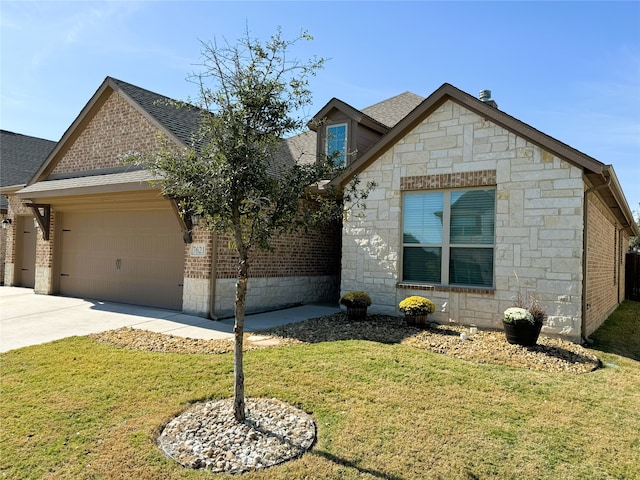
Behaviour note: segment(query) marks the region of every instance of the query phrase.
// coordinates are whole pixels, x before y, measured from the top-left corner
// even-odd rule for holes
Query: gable
[[[330,184],[340,188],[345,186],[349,181],[392,148],[413,129],[431,115],[435,114],[442,105],[449,101],[460,106],[527,142],[581,170],[585,183],[602,189],[599,193],[603,196],[608,207],[618,219],[623,227],[629,231],[637,231],[632,214],[611,165],[607,165],[536,129],[492,106],[450,85],[445,83],[403,118],[365,152],[353,162],[340,174],[331,180]]]
[[[156,135],[159,129],[137,110],[117,91],[111,90],[105,93],[106,97],[98,110],[77,129],[63,151],[59,151],[49,178],[61,178],[74,174],[122,167],[118,162],[119,156],[131,151],[149,151],[157,147]]]

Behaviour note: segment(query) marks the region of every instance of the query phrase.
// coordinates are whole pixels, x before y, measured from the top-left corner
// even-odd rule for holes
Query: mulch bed
[[[540,371],[578,373],[590,372],[600,367],[601,363],[597,356],[580,345],[556,338],[541,336],[534,347],[524,347],[508,344],[503,331],[481,330],[471,336],[467,327],[452,325],[442,325],[432,324],[425,328],[410,326],[400,317],[370,314],[365,321],[349,321],[344,312],[325,316],[245,335],[244,350],[301,344],[350,340],[365,340],[389,344],[398,343],[416,348],[478,363],[503,365]],[[94,340],[125,348],[169,353],[200,354],[228,353],[233,351],[234,345],[231,340],[206,340],[185,338],[129,328],[125,328],[90,335]],[[467,340],[459,338],[462,332],[467,334]]]

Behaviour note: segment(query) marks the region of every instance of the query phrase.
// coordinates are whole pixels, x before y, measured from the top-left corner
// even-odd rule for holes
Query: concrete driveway
[[[48,342],[72,336],[80,336],[123,327],[130,327],[189,338],[210,339],[232,338],[234,319],[227,319],[216,321],[201,317],[186,315],[181,312],[145,307],[66,297],[34,294],[32,289],[1,286],[0,291],[0,352]],[[338,306],[316,305],[305,305],[276,311],[247,315],[245,322],[245,331],[249,332],[300,321],[341,311]]]

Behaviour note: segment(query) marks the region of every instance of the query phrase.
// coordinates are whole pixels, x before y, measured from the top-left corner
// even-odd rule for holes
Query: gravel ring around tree
[[[215,473],[241,473],[270,467],[297,458],[312,447],[316,439],[316,426],[312,416],[292,406],[274,399],[245,399],[246,409],[246,419],[242,424],[236,421],[233,414],[233,399],[226,399],[218,401],[202,402],[193,405],[169,422],[163,429],[158,439],[158,445],[165,455],[186,467],[196,469],[208,469]]]

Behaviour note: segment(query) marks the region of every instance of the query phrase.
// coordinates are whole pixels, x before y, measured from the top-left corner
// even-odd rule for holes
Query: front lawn
[[[299,460],[241,476],[247,479],[488,479],[625,479],[640,478],[640,365],[627,350],[618,346],[611,332],[595,351],[606,367],[585,374],[541,372],[465,361],[399,344],[386,344],[361,340],[344,340],[255,350],[244,353],[247,396],[277,398],[313,414],[318,427],[318,440],[313,449]],[[3,478],[128,479],[210,479],[212,473],[185,469],[162,455],[154,442],[162,426],[192,402],[230,397],[232,390],[233,355],[178,354],[125,350],[81,336],[1,354],[2,388],[0,406],[0,474]],[[631,322],[640,317],[640,302],[627,302],[606,322]]]

